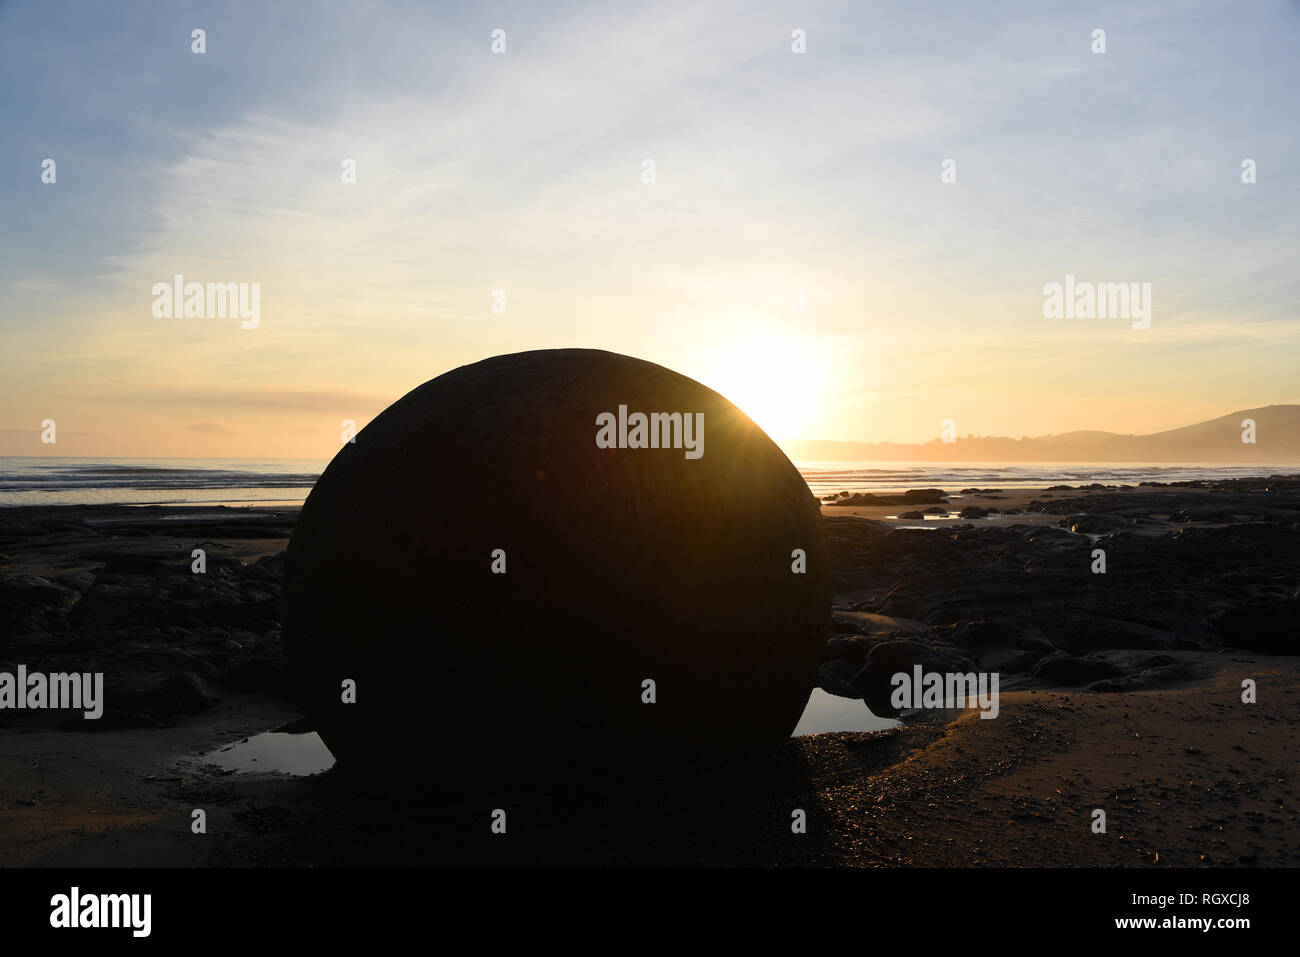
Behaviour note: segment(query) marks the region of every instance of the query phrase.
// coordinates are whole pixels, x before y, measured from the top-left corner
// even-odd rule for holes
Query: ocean
[[[1059,484],[1080,486],[1096,483],[1111,485],[1136,485],[1144,481],[1174,482],[1201,479],[1213,480],[1295,473],[1296,467],[1216,464],[1076,463],[1024,463],[972,462],[950,463],[918,462],[861,462],[802,461],[794,463],[818,498],[844,491],[853,492],[937,487],[952,492],[969,487],[1006,489],[1037,488]]]
[[[143,459],[139,458],[95,459],[44,457],[0,457],[0,506],[82,504],[280,506],[302,503],[328,459]],[[1220,465],[1011,463],[835,462],[796,462],[812,491],[820,497],[840,492],[879,491],[937,486],[953,493],[963,488],[1028,488],[1059,484],[1136,484],[1143,481],[1176,481],[1203,478],[1215,479],[1294,472],[1294,468]]]
[[[328,461],[307,459],[212,459],[180,458],[170,459],[116,458],[94,459],[45,457],[0,457],[0,506],[76,504],[187,505],[271,506],[302,503]]]

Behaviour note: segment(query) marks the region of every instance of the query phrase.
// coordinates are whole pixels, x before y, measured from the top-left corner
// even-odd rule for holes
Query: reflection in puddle
[[[819,688],[814,688],[804,712],[792,735],[797,736],[816,733],[876,731],[896,727],[901,723],[894,718],[879,718],[872,713],[861,699],[851,699],[832,695]]]
[[[316,732],[294,734],[279,732],[267,732],[252,736],[207,756],[205,760],[230,771],[282,772],[292,775],[310,775],[329,769],[336,761]]]

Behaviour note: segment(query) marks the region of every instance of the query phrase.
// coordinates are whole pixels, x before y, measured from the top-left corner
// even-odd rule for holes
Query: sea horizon
[[[301,505],[329,460],[324,458],[112,457],[0,456],[0,507],[43,505],[196,505],[244,507],[284,507]],[[834,494],[938,487],[959,495],[962,488],[1032,489],[1056,485],[1137,485],[1142,483],[1232,479],[1296,473],[1300,466],[1265,466],[1206,462],[1183,464],[1131,462],[929,462],[792,460],[816,497],[823,498]]]

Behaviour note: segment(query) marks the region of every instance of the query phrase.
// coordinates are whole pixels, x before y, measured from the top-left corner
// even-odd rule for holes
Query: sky
[[[0,455],[330,457],[340,444],[342,419],[361,425],[418,384],[465,363],[527,349],[589,346],[639,356],[692,376],[732,399],[775,438],[927,442],[951,419],[958,434],[1043,435],[1085,428],[1144,434],[1247,408],[1299,401],[1300,2],[870,3],[266,3],[0,2]],[[1123,318],[1046,318],[1044,285],[1076,281],[1150,283],[1150,326]],[[259,319],[157,317],[155,284],[184,281],[259,284]],[[56,421],[56,443],[41,442],[44,420]],[[206,53],[193,53],[193,30],[204,29]],[[1256,182],[1242,183],[1244,160],[1254,160]]]

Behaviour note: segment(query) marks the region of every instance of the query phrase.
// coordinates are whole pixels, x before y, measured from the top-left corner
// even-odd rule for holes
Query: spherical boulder
[[[564,348],[500,356],[453,370],[418,387],[385,410],[336,455],[308,497],[288,549],[285,591],[285,652],[303,704],[342,768],[387,769],[453,788],[537,785],[577,778],[620,780],[683,769],[775,745],[789,737],[808,700],[829,629],[831,578],[819,507],[799,473],[773,442],[729,401],[696,381],[647,361],[603,351]]]

